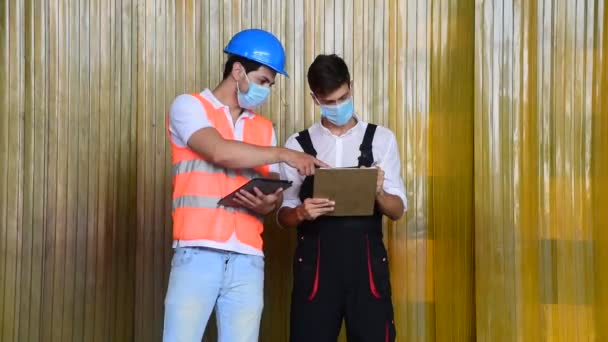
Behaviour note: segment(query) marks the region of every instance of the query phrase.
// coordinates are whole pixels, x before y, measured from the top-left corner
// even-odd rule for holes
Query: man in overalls
[[[290,137],[285,147],[312,155],[333,167],[379,167],[375,214],[365,217],[333,217],[324,215],[333,211],[334,203],[326,199],[312,198],[313,176],[300,176],[297,170],[287,165],[281,165],[281,178],[293,181],[293,186],[284,192],[284,201],[279,212],[279,223],[284,227],[297,227],[298,243],[294,258],[294,277],[291,312],[291,342],[333,342],[337,341],[343,318],[346,322],[348,342],[375,342],[394,341],[395,335],[387,253],[382,240],[382,214],[397,221],[406,210],[405,190],[400,172],[401,167],[396,139],[389,129],[364,122],[354,112],[351,77],[345,62],[337,55],[319,55],[309,68],[307,77],[314,101],[320,108],[322,120],[309,128]]]

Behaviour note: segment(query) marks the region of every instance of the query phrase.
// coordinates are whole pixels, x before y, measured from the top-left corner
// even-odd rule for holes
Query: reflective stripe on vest
[[[173,240],[211,240],[221,242],[227,241],[234,232],[239,241],[260,250],[262,246],[263,217],[244,209],[217,206],[219,199],[233,191],[255,177],[268,176],[270,166],[264,166],[253,169],[232,170],[211,163],[188,147],[182,147],[175,144],[169,131],[172,148],[173,170]],[[244,119],[243,142],[263,146],[270,146],[272,141],[272,122],[258,115]],[[197,94],[193,94],[200,102],[213,126],[224,139],[234,140],[234,132],[223,108],[216,109],[210,101]]]

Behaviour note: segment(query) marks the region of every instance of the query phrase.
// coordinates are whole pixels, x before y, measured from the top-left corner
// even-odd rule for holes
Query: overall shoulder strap
[[[299,132],[297,137],[296,138],[302,148],[304,152],[315,157],[316,157],[317,153],[317,152],[314,147],[308,130],[306,129],[300,132]]]
[[[376,131],[377,125],[369,123],[367,127],[365,132],[364,137],[359,149],[361,153],[358,159],[359,161],[359,167],[364,166],[369,167],[373,164],[374,160],[372,149],[372,144],[374,136]]]

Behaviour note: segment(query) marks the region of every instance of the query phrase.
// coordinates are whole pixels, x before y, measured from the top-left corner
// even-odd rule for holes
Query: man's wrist
[[[268,215],[272,213],[276,208],[276,205],[269,205],[265,210],[264,209],[265,213],[264,215]]]
[[[276,151],[275,158],[276,159],[278,163],[283,163],[287,162],[287,149],[280,147],[275,147]]]
[[[304,221],[305,219],[304,213],[302,211],[302,205],[300,205],[294,208],[296,215],[297,222],[298,224]]]

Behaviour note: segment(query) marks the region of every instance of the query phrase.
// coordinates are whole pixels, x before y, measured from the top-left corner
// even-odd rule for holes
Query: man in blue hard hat
[[[254,193],[242,192],[237,195],[238,208],[217,206],[218,199],[237,189],[249,180],[256,177],[279,177],[278,163],[286,163],[304,175],[311,175],[316,167],[326,165],[307,154],[276,147],[276,136],[271,122],[252,111],[267,100],[277,73],[286,75],[284,48],[275,36],[263,30],[251,29],[236,33],[224,50],[228,55],[222,81],[212,90],[206,89],[199,93],[179,95],[172,103],[168,119],[168,128],[173,158],[173,245],[175,249],[165,302],[164,341],[200,341],[211,313],[215,307],[220,342],[257,342],[263,305],[264,263],[262,245],[263,217],[275,209],[281,200],[281,190],[266,195],[256,188]]]

